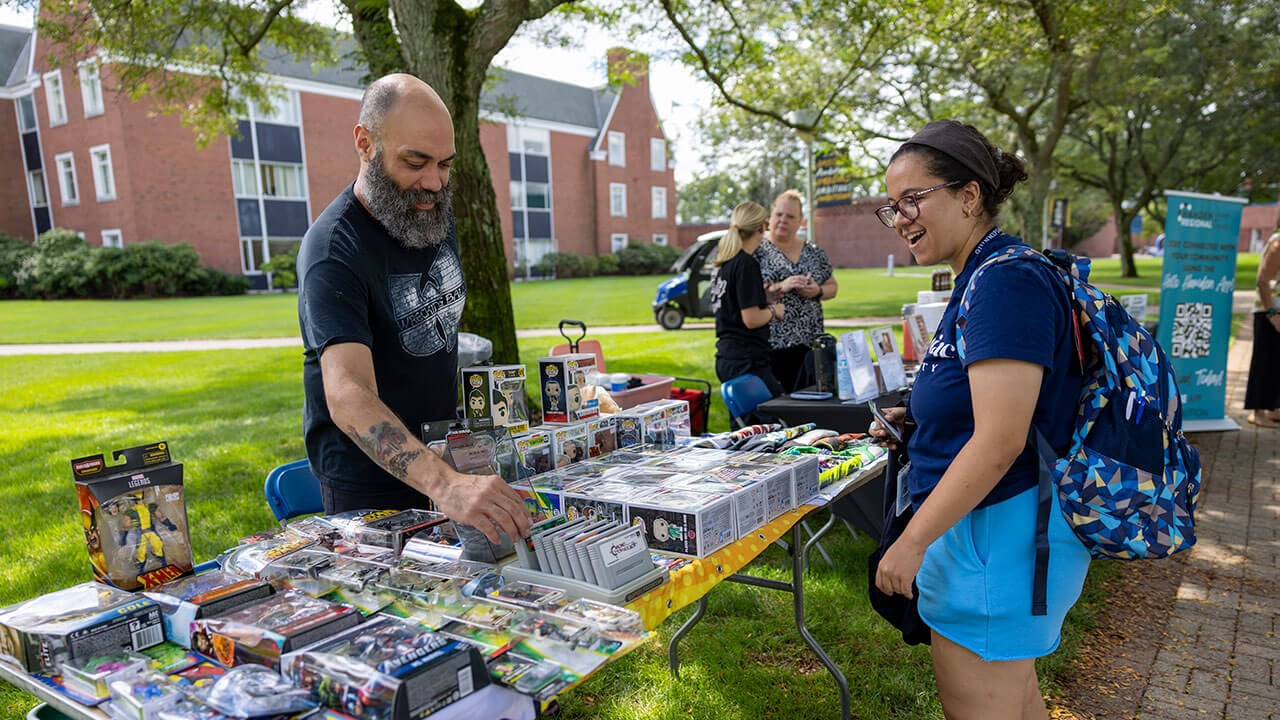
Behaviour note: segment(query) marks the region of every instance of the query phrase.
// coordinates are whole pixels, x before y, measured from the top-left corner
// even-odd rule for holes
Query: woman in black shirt
[[[768,218],[765,208],[755,202],[747,201],[736,206],[731,217],[731,226],[719,243],[711,287],[711,305],[715,312],[717,338],[716,371],[720,382],[748,373],[758,375],[776,396],[784,389],[773,373],[771,365],[769,322],[783,317],[786,308],[779,302],[769,302],[759,264],[753,254],[760,244]]]

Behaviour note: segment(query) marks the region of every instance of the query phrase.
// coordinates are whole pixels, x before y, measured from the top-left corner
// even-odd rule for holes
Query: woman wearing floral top
[[[786,309],[785,318],[770,322],[770,345],[774,374],[788,393],[814,383],[813,366],[809,353],[812,341],[825,330],[821,301],[836,297],[837,286],[832,267],[825,252],[815,244],[807,242],[796,234],[804,226],[803,199],[797,190],[786,190],[775,199],[769,225],[769,237],[762,242],[756,254],[771,299],[780,299]]]

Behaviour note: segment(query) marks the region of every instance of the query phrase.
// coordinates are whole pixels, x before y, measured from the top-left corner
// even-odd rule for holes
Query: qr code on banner
[[[1209,356],[1213,321],[1212,305],[1205,303],[1178,303],[1176,308],[1172,333],[1170,356],[1182,358],[1200,358]]]

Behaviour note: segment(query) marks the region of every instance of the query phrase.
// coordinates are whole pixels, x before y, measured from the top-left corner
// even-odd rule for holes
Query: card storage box
[[[296,591],[288,590],[256,602],[223,616],[198,620],[193,623],[191,632],[193,649],[228,667],[248,663],[257,663],[279,671],[281,655],[360,624],[361,616],[355,608],[312,597]]]
[[[513,438],[519,463],[517,469],[517,479],[523,480],[551,470],[555,467],[555,461],[549,429],[542,427],[530,429],[527,433]]]
[[[586,460],[588,456],[588,429],[586,423],[576,423],[571,425],[555,426],[543,426],[550,435],[554,464],[557,469]]]
[[[272,585],[265,581],[235,576],[218,569],[173,581],[144,592],[143,595],[153,600],[161,608],[165,638],[189,650],[191,623],[198,619],[224,614],[266,597],[274,592]]]
[[[71,463],[91,566],[96,580],[128,590],[158,585],[191,572],[193,564],[184,494],[182,464],[173,461],[166,441],[113,451],[111,458],[124,461],[117,465],[108,465],[103,453],[75,459]]]
[[[599,401],[593,396],[588,400],[586,390],[590,384],[589,377],[596,372],[596,357],[589,352],[539,358],[539,380],[544,422],[558,424],[573,423],[590,419],[599,415]]]
[[[323,705],[344,709],[362,720],[409,720],[427,716],[489,684],[488,673],[476,649],[455,639],[416,627],[399,619],[383,617],[288,655],[284,659],[285,675],[300,687],[309,691],[311,699]]]
[[[0,609],[0,654],[12,657],[28,672],[56,672],[60,662],[77,663],[98,656],[115,656],[127,651],[139,651],[165,642],[160,607],[152,599],[97,582],[86,582]]]
[[[653,551],[695,557],[704,557],[733,542],[737,537],[734,525],[732,502],[728,495],[700,493],[676,489],[658,488],[633,499],[627,503],[628,521],[644,528],[647,543]]]
[[[606,416],[602,415],[587,421],[588,445],[588,457],[597,458],[612,452],[618,448],[614,420],[611,415]]]
[[[525,392],[526,371],[524,365],[494,365],[490,366],[471,366],[461,370],[464,416],[472,429],[485,429],[505,426],[513,436],[529,431],[529,413],[526,405]]]

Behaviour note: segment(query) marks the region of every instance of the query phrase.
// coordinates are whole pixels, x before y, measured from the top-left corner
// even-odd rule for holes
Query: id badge
[[[906,512],[911,506],[911,501],[907,477],[911,467],[910,460],[900,468],[896,478],[896,490],[895,515],[900,516]]]

